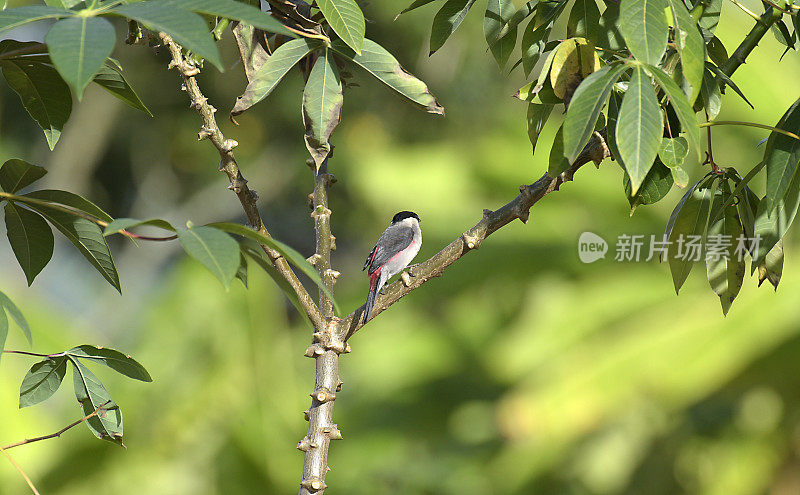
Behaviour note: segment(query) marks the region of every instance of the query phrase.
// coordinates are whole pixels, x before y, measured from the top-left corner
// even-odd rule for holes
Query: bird
[[[391,223],[382,234],[367,258],[362,270],[366,270],[370,278],[370,288],[363,315],[363,324],[369,320],[376,298],[386,281],[406,268],[418,253],[422,243],[422,235],[420,227],[420,217],[412,211],[399,211],[392,219]]]

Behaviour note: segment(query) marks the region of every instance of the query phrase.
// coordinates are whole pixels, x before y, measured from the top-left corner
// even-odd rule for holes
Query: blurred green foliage
[[[694,273],[676,298],[666,264],[613,262],[613,239],[620,234],[659,234],[681,192],[676,188],[658,206],[641,206],[631,219],[619,167],[607,161],[597,170],[586,166],[572,182],[534,207],[528,226],[517,222],[494,234],[482,247],[387,311],[350,341],[354,351],[341,359],[344,388],[337,396],[335,418],[345,438],[330,447],[330,493],[463,494],[795,494],[800,492],[800,377],[800,276],[793,242],[787,245],[787,266],[777,295],[749,278],[726,319],[702,274]],[[121,241],[113,245],[123,283],[121,297],[64,245],[56,247],[55,260],[29,290],[7,244],[0,247],[2,287],[21,307],[32,325],[37,353],[59,351],[83,342],[112,346],[135,355],[155,379],[147,385],[97,370],[125,413],[127,451],[95,439],[81,426],[58,438],[11,451],[44,494],[75,495],[97,491],[144,494],[292,493],[299,483],[302,455],[293,448],[307,428],[302,416],[313,384],[313,362],[301,357],[311,333],[268,278],[251,270],[249,291],[236,282],[229,293],[198,263],[185,259],[176,244],[140,245]],[[338,247],[332,262],[341,273],[336,295],[345,312],[362,304],[368,287],[360,268],[365,254],[394,212],[410,208],[420,214],[426,239],[419,259],[427,258],[479,219],[481,209],[498,207],[543,173],[558,122],[547,125],[532,160],[525,128],[525,105],[509,97],[525,81],[519,72],[501,78],[483,40],[480,15],[469,16],[450,41],[429,60],[427,44],[431,13],[423,8],[390,22],[401,6],[377,2],[365,7],[368,35],[389,49],[407,68],[425,80],[448,112],[445,120],[421,113],[361,73],[354,74],[361,87],[348,89],[331,168],[339,180],[330,193]],[[120,46],[116,51],[129,79],[156,117],[151,119],[90,86],[53,153],[8,87],[0,88],[0,157],[18,156],[48,168],[47,185],[83,193],[117,217],[162,217],[176,224],[242,219],[239,207],[217,170],[217,151],[195,138],[199,125],[162,50]],[[236,155],[275,237],[310,255],[314,236],[305,198],[312,187],[300,119],[301,80],[294,73],[267,100],[222,130],[241,144]],[[768,35],[736,77],[755,110],[731,94],[718,119],[775,123],[797,96],[800,64],[794,51],[779,61],[780,45]],[[32,362],[21,356],[6,356],[0,369],[0,445],[53,431],[78,418],[70,393],[63,390],[41,406],[17,410],[19,382]],[[745,172],[760,160],[759,141],[767,131],[730,127],[713,129],[715,161]],[[223,40],[224,75],[207,65],[199,82],[223,116],[246,85],[228,32]],[[612,243],[607,259],[586,266],[578,260],[575,243],[582,231],[596,232]],[[717,34],[731,49],[753,21],[726,2]],[[27,487],[9,463],[0,462],[0,495],[26,493]],[[25,341],[12,331],[7,348],[27,349]],[[686,164],[694,181],[704,172],[696,162]],[[15,36],[36,39],[40,32],[29,30]]]

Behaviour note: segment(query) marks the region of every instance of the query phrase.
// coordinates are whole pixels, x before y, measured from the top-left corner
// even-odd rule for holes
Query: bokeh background
[[[535,206],[528,225],[517,222],[494,234],[483,246],[391,308],[351,340],[353,352],[341,358],[342,389],[334,413],[345,439],[331,445],[330,494],[796,494],[800,492],[800,275],[795,242],[787,243],[785,274],[777,293],[749,277],[726,319],[699,266],[676,297],[666,264],[614,262],[613,244],[618,234],[658,234],[682,192],[675,188],[665,200],[630,217],[619,166],[608,161],[597,170],[585,166],[574,181]],[[94,438],[82,424],[64,436],[11,451],[44,494],[185,494],[294,493],[299,483],[303,455],[294,448],[308,426],[303,417],[313,385],[313,363],[301,355],[312,333],[266,276],[251,267],[249,291],[236,282],[229,292],[175,244],[115,242],[112,246],[124,285],[121,297],[67,244],[59,241],[51,263],[29,289],[7,243],[0,243],[1,288],[22,308],[34,331],[34,352],[56,352],[84,343],[115,347],[135,356],[155,379],[148,385],[95,369],[124,411],[126,450]],[[425,241],[419,258],[424,260],[477,221],[483,208],[496,208],[514,197],[518,186],[542,175],[558,120],[547,125],[534,157],[525,132],[525,105],[509,96],[526,81],[518,70],[505,78],[486,51],[479,4],[444,48],[428,59],[427,38],[434,9],[429,6],[391,21],[404,4],[377,1],[365,7],[369,36],[387,47],[410,70],[425,80],[447,110],[446,119],[420,113],[361,70],[353,70],[360,87],[348,89],[331,168],[339,180],[330,193],[337,247],[332,262],[342,273],[335,290],[346,313],[363,303],[368,285],[360,264],[394,212],[409,208],[422,216]],[[6,84],[0,85],[0,158],[20,157],[49,169],[43,185],[84,194],[117,217],[163,217],[177,224],[243,219],[240,208],[217,169],[218,154],[207,142],[196,142],[199,125],[164,51],[119,44],[115,53],[155,119],[129,108],[94,86],[78,104],[54,153],[47,150],[43,136]],[[314,229],[305,198],[312,188],[300,122],[301,77],[293,71],[271,96],[233,124],[224,118],[246,83],[228,32],[222,54],[230,69],[221,75],[209,66],[199,80],[216,108],[226,136],[240,141],[237,157],[274,236],[311,255]],[[791,51],[779,62],[782,47],[769,33],[735,79],[757,109],[752,110],[730,91],[720,118],[774,124],[799,95],[800,57]],[[54,431],[79,417],[69,377],[55,397],[33,408],[17,410],[19,384],[33,359],[6,354],[0,367],[0,444]],[[761,159],[764,130],[718,126],[713,132],[716,162],[746,172]],[[753,21],[727,1],[717,33],[731,52]],[[584,231],[596,232],[612,244],[608,258],[585,266],[577,257],[577,237]],[[29,490],[11,464],[0,460],[0,495],[17,495]],[[9,34],[16,39],[42,39],[41,23]],[[19,332],[11,331],[7,348],[28,349]],[[687,167],[694,181],[705,172],[695,162]],[[743,2],[758,11],[760,2]]]

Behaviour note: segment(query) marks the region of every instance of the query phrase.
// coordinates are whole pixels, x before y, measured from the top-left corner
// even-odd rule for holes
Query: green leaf
[[[495,37],[491,40],[487,39],[488,44],[491,47],[498,42],[512,31],[514,31],[514,39],[516,39],[516,32],[519,25],[532,14],[536,11],[538,4],[538,0],[530,0],[517,9],[510,17],[500,28]]]
[[[516,12],[516,10],[513,0],[488,0],[487,7],[485,13],[483,26],[485,38],[496,61],[501,69],[506,65],[508,59],[516,44],[517,33],[516,28],[508,30],[504,35],[501,35],[501,31],[508,26],[511,19]]]
[[[343,91],[341,79],[332,55],[328,49],[324,49],[315,63],[304,89],[302,101],[303,121],[305,128],[305,143],[318,168],[327,157],[331,150],[329,140],[332,133],[338,124],[343,101]]]
[[[168,0],[167,4],[172,4],[188,11],[240,21],[253,26],[264,31],[291,36],[295,36],[300,33],[291,31],[275,18],[256,7],[245,3],[232,0]]]
[[[394,20],[396,21],[399,16],[403,14],[411,11],[437,0],[414,0],[411,4],[395,16]]]
[[[72,105],[72,98],[68,86],[54,68],[40,63],[19,58],[0,61],[0,66],[7,83],[19,96],[25,109],[43,130],[49,146],[51,150],[55,147],[64,125],[70,116]]]
[[[759,288],[764,280],[768,280],[777,292],[778,285],[781,279],[784,261],[784,252],[782,240],[779,240],[771,250],[766,255],[764,260],[758,265],[759,277]]]
[[[696,240],[702,237],[706,231],[713,192],[710,186],[709,179],[704,179],[689,190],[674,211],[667,228],[670,243],[669,258],[669,263],[675,289],[677,294],[689,274],[695,262],[702,260],[702,248],[696,256],[694,252],[689,252],[687,245],[691,235]],[[678,239],[682,240],[683,251],[682,256],[678,256]]]
[[[653,164],[659,150],[663,131],[663,118],[657,98],[649,77],[641,67],[635,66],[628,87],[623,99],[616,127],[616,142],[623,164],[631,179],[632,187],[632,194],[636,194],[639,188]]]
[[[564,157],[563,128],[563,124],[559,128],[554,138],[549,157],[549,164],[547,173],[551,178],[555,178],[565,171],[569,168],[570,162]]]
[[[446,41],[462,22],[470,9],[474,4],[476,0],[448,0],[435,15],[432,24],[429,55],[431,55],[441,48]]]
[[[29,287],[35,278],[49,262],[53,255],[54,240],[52,232],[46,221],[39,215],[27,209],[18,207],[9,202],[5,205],[5,219],[8,238],[14,253],[26,277]]]
[[[692,105],[699,94],[703,78],[705,55],[703,39],[694,20],[681,0],[668,0],[672,13],[673,21],[675,28],[675,43],[680,55],[683,75],[692,88],[689,97],[689,101]]]
[[[252,81],[247,86],[242,96],[238,97],[231,112],[233,116],[239,115],[269,95],[291,68],[312,51],[323,45],[319,40],[297,39],[286,42],[278,47],[255,74]]]
[[[121,15],[140,22],[154,31],[161,31],[171,36],[177,43],[207,59],[221,71],[224,70],[217,47],[205,21],[198,15],[166,2],[149,1],[124,5],[114,8],[111,12]]]
[[[94,77],[93,81],[111,94],[131,107],[143,111],[153,118],[153,115],[145,105],[125,78],[119,68],[107,63],[102,65],[97,73]]]
[[[444,115],[444,109],[430,92],[426,84],[406,71],[392,55],[382,47],[369,39],[365,39],[361,54],[357,55],[339,40],[332,41],[331,49],[351,60],[369,72],[378,79],[401,95],[410,100],[429,113]]]
[[[113,26],[108,20],[97,17],[80,16],[68,19],[60,20],[53,25],[45,37],[52,62],[62,77],[76,92],[79,100],[82,98],[85,88],[94,77],[114,48],[116,34]]]
[[[568,102],[570,97],[581,81],[592,73],[600,69],[600,60],[593,46],[582,38],[573,38],[563,41],[555,51],[550,72],[550,81],[555,95],[559,98]]]
[[[690,143],[696,150],[699,159],[701,156],[701,151],[700,134],[695,115],[685,95],[670,77],[661,69],[654,67],[647,67],[648,72],[654,77],[656,81],[666,94],[681,124],[682,130],[686,135]]]
[[[30,204],[29,206],[43,216],[67,238],[78,250],[98,271],[109,283],[121,293],[119,278],[111,253],[99,227],[91,221],[43,206]]]
[[[704,7],[702,15],[698,22],[699,26],[713,34],[718,24],[722,6],[722,0],[706,0],[704,3]]]
[[[0,168],[0,187],[4,191],[10,193],[14,193],[30,185],[44,176],[48,171],[42,167],[37,166],[20,159],[9,159]]]
[[[19,408],[28,407],[42,402],[51,397],[59,388],[66,374],[67,364],[67,359],[64,355],[52,358],[48,358],[33,365],[23,379],[20,390]]]
[[[116,403],[112,399],[98,378],[76,358],[70,357],[70,361],[73,365],[73,379],[76,398],[81,405],[84,415],[89,415],[99,408],[103,408],[97,415],[85,421],[89,428],[98,438],[106,440],[122,445],[123,429],[123,420],[121,411]]]
[[[293,248],[272,238],[265,236],[250,228],[240,224],[225,222],[219,222],[206,225],[208,227],[239,235],[275,250],[290,263],[296,267],[321,289],[333,303],[337,313],[340,313],[339,308],[332,294],[325,285],[315,268],[309,263],[305,257]],[[293,289],[289,288],[294,294]]]
[[[219,279],[227,290],[236,274],[239,263],[239,247],[235,240],[227,234],[217,229],[205,226],[194,226],[190,224],[185,228],[177,229],[180,242],[187,253],[201,263]]]
[[[800,203],[800,172],[796,172],[792,178],[785,195],[776,201],[771,209],[766,197],[759,202],[754,223],[754,233],[759,240],[757,253],[754,257],[754,264],[758,265],[766,255],[784,236],[795,219]]]
[[[553,108],[553,104],[542,104],[529,101],[526,119],[528,135],[532,146],[532,153],[535,152],[536,145],[540,134]]]
[[[107,213],[90,201],[74,193],[67,191],[46,189],[42,190],[33,191],[22,196],[24,198],[31,198],[64,205],[84,212],[106,222],[110,222],[114,219]]]
[[[668,6],[667,0],[622,0],[620,6],[620,19],[619,28],[632,54],[641,62],[652,65],[657,65],[665,51],[669,29],[665,16],[665,10]]]
[[[0,11],[0,34],[15,28],[24,24],[44,19],[68,17],[73,14],[66,10],[49,6],[24,6]]]
[[[772,131],[766,144],[764,160],[766,164],[766,208],[771,212],[775,209],[780,199],[784,198],[795,175],[800,161],[800,140]],[[797,99],[785,113],[775,127],[796,133],[800,127],[800,99]]]
[[[665,166],[672,169],[673,168],[680,167],[684,162],[688,154],[688,143],[684,137],[668,138],[664,137],[662,140],[658,155]]]
[[[3,308],[19,327],[30,344],[32,345],[32,336],[30,328],[22,313],[16,305],[11,300],[7,295],[0,291],[0,308]]]
[[[612,2],[607,2],[606,7],[599,20],[598,29],[598,37],[597,46],[613,51],[622,51],[626,46],[625,41],[619,28],[620,22],[619,18],[620,14],[620,8],[618,3]]]
[[[676,185],[681,188],[685,188],[688,184],[689,178],[688,173],[681,167],[674,167],[670,169],[672,174],[673,179],[675,184]]]
[[[794,43],[795,34],[789,34],[788,26],[780,19],[771,25],[771,30],[775,38],[783,45],[793,49],[795,48]]]
[[[567,37],[580,37],[585,38],[595,44],[599,41],[599,29],[600,13],[595,0],[576,0],[570,12],[567,24]]]
[[[363,13],[359,7],[355,0],[316,0],[317,5],[330,26],[338,36],[359,55],[364,41],[365,29],[365,21]]]
[[[631,194],[631,184],[630,179],[627,173],[623,174],[623,184],[627,198],[631,207],[631,216],[639,205],[647,205],[656,203],[665,197],[671,189],[674,182],[671,170],[657,159],[648,173],[636,194]]]
[[[591,74],[581,82],[575,91],[567,111],[564,123],[564,151],[569,163],[573,163],[588,141],[602,109],[608,101],[613,86],[625,68],[625,65],[617,65],[613,66],[607,66]]]
[[[176,229],[167,221],[160,219],[153,219],[141,220],[129,218],[118,218],[109,223],[104,230],[103,235],[107,236],[118,233],[123,230],[128,230],[137,226],[145,225],[157,227],[172,232],[176,232]]]
[[[152,378],[143,366],[131,357],[116,350],[88,345],[80,345],[69,350],[65,353],[72,358],[79,358],[88,359],[108,367],[124,375],[134,379],[146,382],[151,382]]]
[[[717,220],[710,223],[707,230],[706,245],[707,252],[706,257],[707,277],[712,290],[719,296],[724,316],[728,314],[731,304],[741,289],[745,270],[745,263],[743,257],[736,253],[738,239],[743,233],[736,207],[732,205],[727,207],[720,215],[715,215],[730,192],[727,184],[724,180],[721,185],[722,194],[715,196],[711,217],[720,216]],[[718,252],[714,253],[712,249],[714,245],[720,246]]]

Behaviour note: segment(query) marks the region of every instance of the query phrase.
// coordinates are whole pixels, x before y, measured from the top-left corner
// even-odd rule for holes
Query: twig
[[[791,132],[780,128],[763,124],[753,122],[737,121],[720,121],[712,120],[705,123],[698,124],[699,127],[708,127],[722,125],[737,125],[753,127],[769,130],[773,132],[780,133],[798,140],[800,140],[800,135]]]
[[[0,448],[3,451],[20,446],[40,441],[61,436],[62,434],[80,424],[99,414],[100,411],[105,410],[105,406],[112,401],[108,401],[97,407],[93,412],[53,433],[20,441],[1,447]]]
[[[523,223],[527,223],[530,208],[545,195],[558,190],[561,184],[573,180],[574,175],[581,166],[591,161],[599,164],[602,160],[610,155],[605,139],[605,129],[594,133],[589,141],[570,168],[554,179],[546,174],[533,184],[520,186],[520,193],[515,199],[495,211],[485,209],[481,220],[473,227],[459,236],[448,245],[432,257],[413,268],[411,272],[410,282],[407,286],[403,281],[398,281],[388,286],[378,298],[371,313],[376,316],[405,296],[432,278],[441,276],[447,268],[472,250],[478,249],[483,241],[494,232],[516,219],[520,219]],[[345,341],[364,325],[361,323],[364,305],[340,321],[337,326],[337,334]]]
[[[314,341],[304,354],[316,360],[316,375],[311,407],[306,412],[306,418],[310,421],[307,435],[298,443],[297,448],[304,452],[304,464],[299,495],[320,494],[326,489],[325,476],[329,470],[327,459],[330,441],[342,438],[341,433],[333,420],[333,405],[336,395],[342,385],[338,371],[339,354],[346,351],[346,344],[337,337],[334,329],[337,321],[335,317],[331,300],[320,289],[319,294],[319,306],[328,324],[314,333]],[[313,259],[319,274],[327,288],[331,291],[339,273],[331,269],[331,251],[335,246],[330,224],[331,211],[328,207],[327,189],[332,182],[332,177],[328,172],[327,158],[316,173],[311,216],[314,218],[316,235],[316,253]]]
[[[32,491],[36,495],[40,495],[40,494],[30,479],[19,465],[13,458],[9,453],[7,453],[5,448],[0,447],[0,451],[4,454],[21,475],[24,479]]]
[[[159,33],[160,38],[169,51],[172,58],[169,67],[178,69],[183,79],[183,87],[189,94],[193,107],[198,111],[203,123],[201,130],[198,135],[199,139],[209,139],[219,152],[220,158],[219,170],[226,173],[230,182],[229,188],[237,195],[251,226],[264,236],[271,237],[264,224],[258,210],[256,194],[248,188],[247,181],[241,173],[232,151],[238,144],[235,140],[225,139],[216,121],[215,115],[216,109],[208,103],[197,82],[195,76],[199,73],[199,69],[186,61],[183,56],[181,47],[167,34]],[[300,304],[316,328],[324,328],[325,320],[319,309],[286,260],[276,251],[262,244],[263,249],[281,275],[285,278],[297,295]]]
[[[50,354],[35,353],[26,351],[12,350],[3,350],[2,353],[17,354],[26,355],[30,356],[51,358],[60,357],[66,355],[66,352]]]

